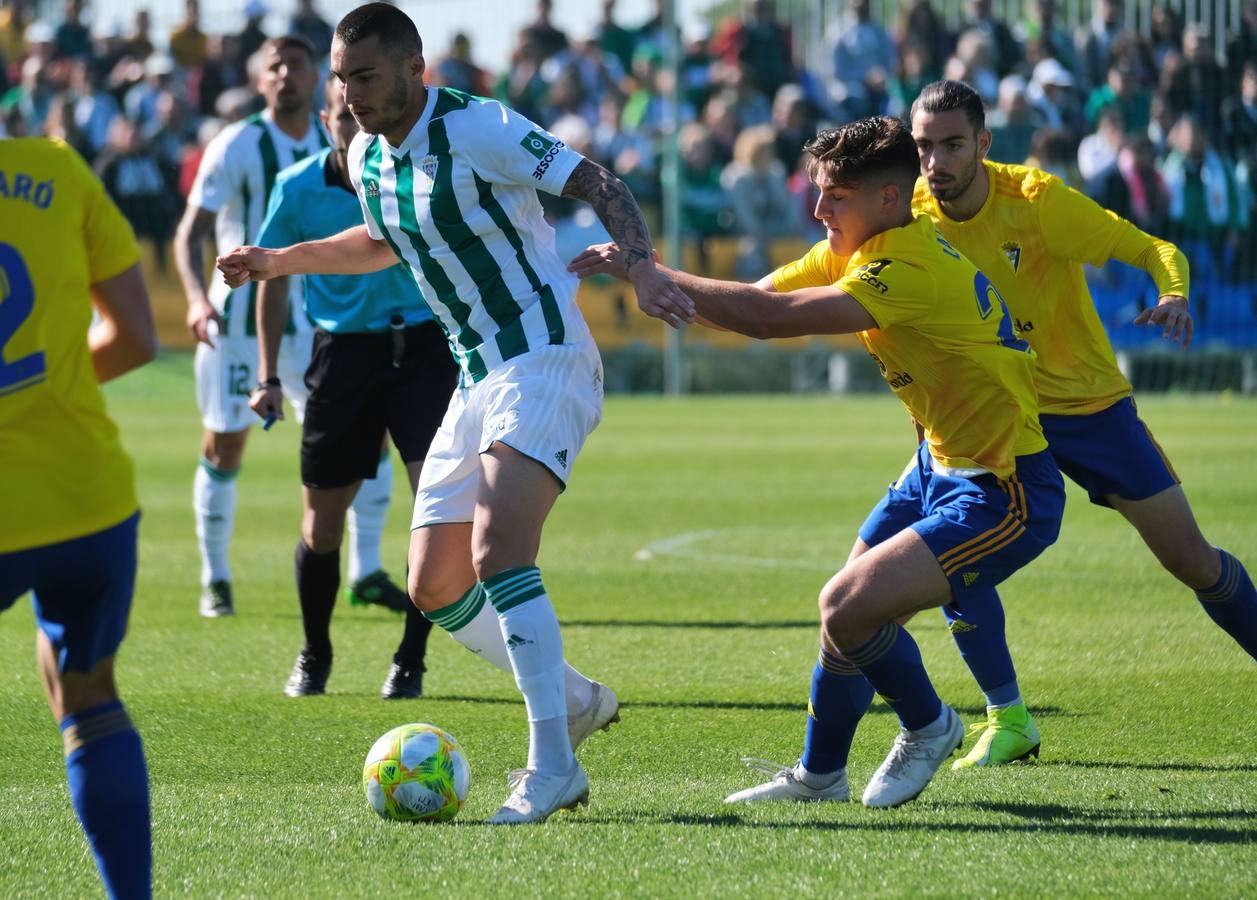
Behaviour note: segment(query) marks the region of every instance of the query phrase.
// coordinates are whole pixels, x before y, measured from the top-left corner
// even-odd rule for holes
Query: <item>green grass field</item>
[[[548,527],[540,564],[563,622],[568,660],[620,692],[623,722],[580,751],[592,783],[591,806],[536,828],[490,829],[483,824],[506,795],[505,773],[527,755],[523,707],[511,680],[434,632],[423,700],[388,703],[377,698],[402,622],[390,612],[339,607],[332,627],[337,659],[327,696],[293,701],[280,692],[302,638],[291,573],[299,510],[296,424],[254,432],[241,482],[233,560],[238,616],[209,622],[196,615],[199,569],[189,500],[199,436],[189,356],[170,356],[108,389],[109,401],[137,465],[143,508],[140,578],[130,633],[119,658],[120,687],[145,740],[152,782],[156,888],[161,895],[288,897],[421,896],[621,896],[1108,895],[1240,897],[1257,895],[1257,761],[1253,753],[1254,665],[1151,558],[1130,528],[1072,488],[1060,543],[1002,588],[1023,690],[1044,732],[1040,763],[961,775],[945,769],[918,802],[896,811],[869,811],[858,804],[748,808],[724,807],[724,795],[754,782],[742,754],[792,762],[801,748],[808,683],[817,648],[815,593],[846,555],[861,518],[907,461],[913,442],[902,409],[888,397],[613,399]],[[0,897],[99,896],[98,878],[66,795],[60,745],[36,676],[29,603],[0,616]],[[1140,410],[1177,466],[1207,535],[1257,568],[1257,403],[1248,398],[1145,397]],[[360,785],[361,762],[373,740],[396,723],[435,722],[461,739],[474,774],[470,797],[455,825],[406,827],[381,821],[368,809]],[[982,701],[936,613],[912,625],[942,696],[975,721]],[[897,723],[879,702],[857,736],[849,770],[856,795],[890,746]],[[391,511],[385,558],[400,575],[410,510],[400,499]]]

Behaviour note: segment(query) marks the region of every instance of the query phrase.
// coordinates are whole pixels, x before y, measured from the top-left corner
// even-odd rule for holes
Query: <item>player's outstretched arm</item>
[[[674,327],[694,321],[694,304],[655,264],[648,229],[636,200],[623,182],[603,167],[585,158],[574,169],[562,192],[562,196],[577,198],[589,203],[622,252],[627,280],[633,284],[640,308],[647,314],[663,320]]]
[[[99,317],[89,332],[88,342],[94,368],[99,382],[103,383],[150,362],[156,355],[157,339],[148,295],[138,262],[116,276],[90,286],[93,302]]]
[[[396,264],[397,260],[387,242],[373,240],[365,225],[359,225],[322,240],[305,242],[280,249],[269,249],[251,246],[238,247],[219,257],[216,264],[229,286],[234,288],[249,282],[290,275],[321,274],[369,274]]]

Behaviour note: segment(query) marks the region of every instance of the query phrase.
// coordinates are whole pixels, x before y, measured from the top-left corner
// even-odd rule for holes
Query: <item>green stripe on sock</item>
[[[449,632],[454,632],[466,626],[479,613],[485,602],[485,591],[480,583],[476,583],[457,602],[434,612],[422,612],[422,615],[434,624]]]
[[[495,610],[500,614],[534,598],[545,594],[539,569],[534,566],[505,570],[483,582],[485,591]]]
[[[200,467],[205,470],[211,479],[218,482],[228,482],[233,480],[239,475],[239,469],[231,470],[226,470],[218,468],[211,464],[206,458],[202,457],[199,462]]]

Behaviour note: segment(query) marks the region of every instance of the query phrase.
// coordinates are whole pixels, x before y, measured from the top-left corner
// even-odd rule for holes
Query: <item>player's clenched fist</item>
[[[251,246],[244,246],[236,248],[217,258],[216,266],[222,273],[227,284],[234,289],[250,281],[261,281],[283,274],[279,271],[275,254],[263,248]]]

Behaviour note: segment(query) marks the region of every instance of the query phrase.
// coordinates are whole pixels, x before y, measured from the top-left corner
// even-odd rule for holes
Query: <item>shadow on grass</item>
[[[622,702],[621,709],[625,711],[636,709],[694,709],[768,711],[780,710],[806,712],[806,703],[799,701],[786,702],[774,701],[742,701],[707,699],[692,699],[688,700],[627,700]],[[443,701],[485,704],[517,705],[523,702],[520,697],[483,697],[464,695],[449,695],[425,694],[424,699],[431,702]],[[1089,714],[1049,706],[1041,707],[1036,706],[1034,712],[1059,717],[1081,717]],[[985,706],[953,706],[960,713],[966,716],[983,717],[986,713]],[[881,716],[892,715],[893,711],[884,704],[875,704],[866,715]]]
[[[1024,823],[910,821],[897,814],[878,811],[858,812],[852,821],[778,822],[746,819],[736,814],[710,815],[679,814],[663,815],[633,814],[584,817],[587,823],[616,825],[642,823],[720,828],[791,830],[809,829],[838,832],[936,833],[1043,834],[1079,835],[1085,837],[1174,841],[1196,844],[1253,844],[1257,814],[1229,810],[1210,812],[1158,813],[1160,819],[1233,819],[1238,823],[1236,828],[1203,825],[1140,823],[1136,813],[1025,804],[951,805],[947,811],[954,812],[963,807],[975,807],[981,811],[1017,815],[1036,820]]]
[[[1150,771],[1157,772],[1163,771],[1174,772],[1257,772],[1257,764],[1236,764],[1228,765],[1201,763],[1173,762],[1163,762],[1089,761],[1061,759],[1039,760],[1038,765],[1043,766],[1070,768]]]
[[[561,619],[561,627],[621,628],[715,629],[731,629],[756,630],[806,628],[813,630],[819,629],[819,622],[816,617],[803,620],[781,620],[759,621],[731,620],[639,620],[605,619],[598,620],[584,619]]]

